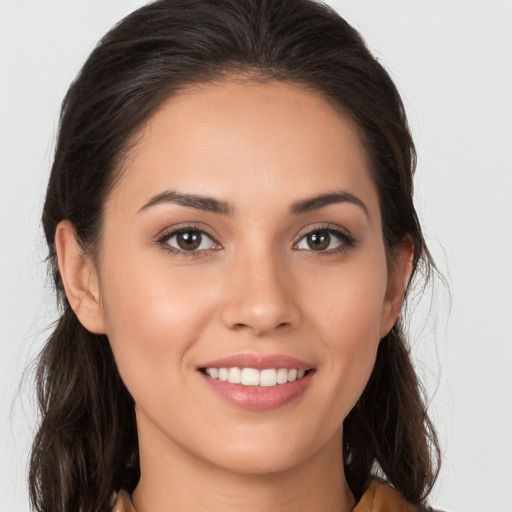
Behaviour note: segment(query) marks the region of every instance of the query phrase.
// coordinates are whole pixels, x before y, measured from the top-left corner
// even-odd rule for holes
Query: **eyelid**
[[[217,236],[213,234],[203,226],[195,223],[181,223],[179,224],[165,229],[157,235],[155,242],[165,250],[172,253],[187,256],[200,256],[211,250],[218,250],[222,248],[222,246],[217,240]],[[194,250],[189,251],[177,248],[172,246],[167,243],[172,237],[187,231],[196,231],[209,238],[217,247],[213,248]]]
[[[215,231],[211,227],[207,226],[202,223],[194,222],[181,222],[178,224],[168,226],[161,230],[159,232],[155,237],[156,242],[168,238],[172,235],[181,232],[189,230],[198,231],[205,234],[211,238],[217,243],[218,238],[219,238]]]
[[[326,223],[320,225],[310,226],[304,230],[297,236],[297,240],[293,246],[294,249],[300,251],[308,251],[319,254],[331,254],[337,252],[344,251],[349,249],[357,244],[357,240],[347,229],[335,224]],[[331,233],[334,233],[342,242],[335,248],[327,250],[323,250],[316,251],[312,249],[298,249],[297,246],[305,237],[313,233],[324,231]]]

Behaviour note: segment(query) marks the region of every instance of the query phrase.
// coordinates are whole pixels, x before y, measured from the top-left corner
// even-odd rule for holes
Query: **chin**
[[[329,446],[331,442],[323,443],[318,436],[309,443],[306,436],[291,436],[288,432],[283,435],[276,436],[272,439],[271,435],[262,433],[257,443],[253,437],[242,439],[238,443],[234,438],[230,443],[217,444],[219,452],[211,453],[211,461],[217,466],[238,474],[262,475],[283,472],[300,466],[313,458],[315,454],[323,450],[324,446]]]
[[[277,454],[275,453],[270,456],[261,456],[248,458],[246,455],[229,457],[223,461],[222,468],[231,472],[244,475],[266,475],[284,472],[300,465],[303,461],[297,454]]]

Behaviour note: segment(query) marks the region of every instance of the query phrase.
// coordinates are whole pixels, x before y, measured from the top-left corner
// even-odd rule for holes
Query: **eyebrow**
[[[290,211],[291,213],[296,215],[334,204],[341,203],[351,203],[361,208],[369,219],[370,217],[368,209],[363,201],[349,192],[343,191],[339,191],[337,192],[327,193],[297,201],[291,206]]]
[[[205,211],[225,215],[232,215],[234,212],[234,207],[227,202],[206,196],[178,192],[173,190],[170,190],[152,197],[139,211],[140,212],[156,205],[168,203],[172,203]]]
[[[181,193],[174,190],[169,190],[155,196],[150,199],[139,211],[140,212],[157,205],[161,204],[172,203],[205,211],[223,215],[234,215],[235,208],[229,202],[202,195],[195,194]],[[326,193],[308,198],[302,199],[292,204],[289,212],[293,215],[297,215],[315,210],[329,205],[341,203],[351,203],[361,208],[369,219],[369,210],[361,199],[346,191],[339,191],[337,192]]]

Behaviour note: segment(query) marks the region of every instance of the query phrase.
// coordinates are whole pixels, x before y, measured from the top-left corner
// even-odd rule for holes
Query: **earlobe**
[[[57,255],[58,267],[68,301],[83,326],[90,331],[97,334],[106,334],[106,328],[104,314],[99,291],[99,285],[97,273],[91,257],[84,254],[77,241],[75,228],[69,220],[63,220],[58,224],[55,235],[55,244]]]
[[[388,334],[396,322],[400,313],[402,306],[405,290],[411,273],[414,250],[413,240],[408,237],[395,249],[394,260],[390,264],[387,287],[383,305],[380,336],[381,338]]]

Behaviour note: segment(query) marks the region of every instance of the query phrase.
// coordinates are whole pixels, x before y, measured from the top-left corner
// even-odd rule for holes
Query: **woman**
[[[133,13],[106,35],[86,63],[64,100],[58,143],[42,217],[57,291],[62,301],[62,315],[41,356],[38,377],[42,422],[33,446],[30,477],[32,504],[39,511],[168,510],[422,510],[435,480],[438,455],[436,436],[426,413],[401,327],[400,308],[415,275],[432,267],[411,198],[415,155],[401,99],[388,75],[368,51],[358,33],[331,9],[310,0],[159,0]]]

